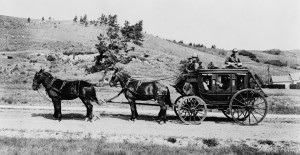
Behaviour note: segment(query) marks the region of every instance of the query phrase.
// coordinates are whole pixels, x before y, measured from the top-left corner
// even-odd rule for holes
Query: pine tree
[[[27,20],[28,23],[32,22],[31,21],[30,16]]]
[[[77,22],[77,16],[75,16],[73,20],[73,22]]]
[[[108,25],[112,27],[118,27],[117,20],[117,15],[109,15],[108,18]]]
[[[128,42],[131,41],[135,44],[141,46],[142,44],[143,39],[144,35],[142,34],[143,26],[142,28],[143,24],[143,21],[142,20],[140,21],[134,25],[129,25],[131,24],[127,21],[125,21],[124,26],[121,30],[122,35],[124,36],[126,41]]]
[[[87,15],[85,14],[82,20],[83,20],[84,23],[87,22]]]
[[[80,18],[80,22],[82,25],[83,22],[82,15]]]

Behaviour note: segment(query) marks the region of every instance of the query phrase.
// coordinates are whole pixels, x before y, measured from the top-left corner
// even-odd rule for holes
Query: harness
[[[57,92],[61,93],[61,91],[65,85],[66,85],[67,81],[63,80],[63,82],[59,89],[58,89],[54,87],[52,87],[53,83],[57,80],[54,76],[51,81],[49,83],[45,83],[47,84],[46,91],[48,91],[52,89]]]
[[[134,95],[144,98],[146,98],[150,96],[153,96],[151,95],[142,95],[138,93],[134,92],[137,91],[140,86],[141,86],[142,82],[141,80],[137,80],[135,79],[129,78],[119,94],[124,93],[122,92],[128,91]],[[131,82],[134,81],[138,81],[138,83],[135,91],[130,90],[128,87],[127,87],[130,82]],[[153,92],[155,93],[152,95],[156,96],[157,94],[157,92]],[[155,82],[154,80],[153,82]]]

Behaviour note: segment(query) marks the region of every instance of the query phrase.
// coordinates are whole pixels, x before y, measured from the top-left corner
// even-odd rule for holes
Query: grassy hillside
[[[92,80],[96,80],[95,74],[85,77],[83,72],[86,66],[91,66],[94,62],[88,60],[77,62],[72,66],[68,66],[69,64],[58,60],[53,62],[47,61],[46,58],[48,54],[63,55],[64,52],[71,52],[93,53],[98,54],[94,44],[98,43],[97,36],[101,33],[105,33],[108,27],[90,25],[87,27],[83,25],[69,21],[50,21],[32,20],[29,24],[26,19],[4,16],[0,16],[0,51],[2,51],[1,59],[3,63],[2,68],[12,68],[23,66],[22,71],[27,72],[22,75],[32,75],[36,69],[42,67],[50,70],[58,76],[66,78],[83,78],[93,77]],[[149,57],[145,57],[146,61],[133,61],[124,66],[130,73],[136,76],[144,76],[156,78],[172,76],[177,74],[180,60],[185,59],[194,53],[198,54],[205,68],[208,63],[212,61],[218,66],[223,68],[225,58],[232,52],[222,49],[196,48],[187,45],[175,43],[154,36],[150,34],[144,34],[145,36],[142,47],[136,46],[134,51],[129,54],[142,57],[149,54]],[[284,51],[279,55],[274,55],[260,51],[249,51],[256,55],[260,62],[256,62],[245,56],[239,56],[246,67],[262,76],[263,79],[266,79],[266,74],[267,66],[263,61],[277,59],[288,62],[288,66],[282,67],[271,66],[271,75],[285,75],[296,70],[290,68],[290,65],[297,65],[299,61],[295,58],[299,57],[298,53],[294,51]],[[8,49],[6,46],[6,41],[5,34],[8,33]],[[7,59],[8,55],[12,55],[15,59]],[[31,61],[37,61],[34,63]]]

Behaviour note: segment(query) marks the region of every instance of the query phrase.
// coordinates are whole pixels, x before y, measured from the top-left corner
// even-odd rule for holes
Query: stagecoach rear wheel
[[[196,96],[184,96],[182,102],[178,102],[177,112],[181,121],[187,124],[192,124],[196,125],[201,124],[201,123],[205,118],[207,114],[207,108],[206,104],[200,97]]]
[[[231,113],[235,113],[237,109],[229,109],[225,110],[222,110],[222,112],[227,118],[232,120],[233,119],[231,115]],[[248,118],[249,113],[248,115],[244,115],[246,116],[242,115],[245,117],[240,116],[238,119],[240,120],[244,120],[247,116]]]
[[[254,89],[245,89],[240,91],[233,95],[230,102],[229,107],[231,114],[232,119],[236,122],[243,125],[256,125],[264,119],[267,113],[267,109],[268,109],[267,105],[267,101],[262,93]]]
[[[174,111],[177,117],[178,116],[179,118],[178,111],[178,105],[182,102],[184,101],[184,97],[188,97],[186,96],[182,96],[178,97],[175,101],[174,106]]]
[[[222,110],[222,113],[227,117],[225,118],[232,119],[231,114],[229,109],[225,110]]]

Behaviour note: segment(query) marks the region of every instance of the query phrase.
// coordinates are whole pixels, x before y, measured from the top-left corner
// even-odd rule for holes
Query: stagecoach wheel
[[[232,98],[230,102],[229,109],[230,107],[231,116],[235,122],[236,122],[243,125],[256,125],[264,119],[267,113],[267,109],[268,109],[267,105],[267,101],[264,96],[264,95],[259,92],[259,91],[252,89],[245,89],[236,93]]]
[[[225,118],[232,119],[231,114],[229,109],[225,110],[222,110],[222,113],[227,117]]]
[[[231,113],[236,113],[237,109],[228,109],[226,110],[222,110],[222,113],[229,119],[233,119],[231,115]],[[245,115],[241,116],[237,119],[242,120],[243,120],[247,117],[249,116],[247,115],[243,116]]]
[[[178,111],[178,105],[182,102],[184,101],[184,97],[187,97],[185,96],[181,96],[179,97],[175,100],[174,107],[174,111],[177,117],[178,116],[179,118]]]
[[[196,125],[201,124],[201,123],[205,118],[207,114],[207,107],[205,103],[200,97],[194,96],[187,96],[183,98],[183,101],[178,103],[177,112],[181,121],[187,124],[194,124]]]

